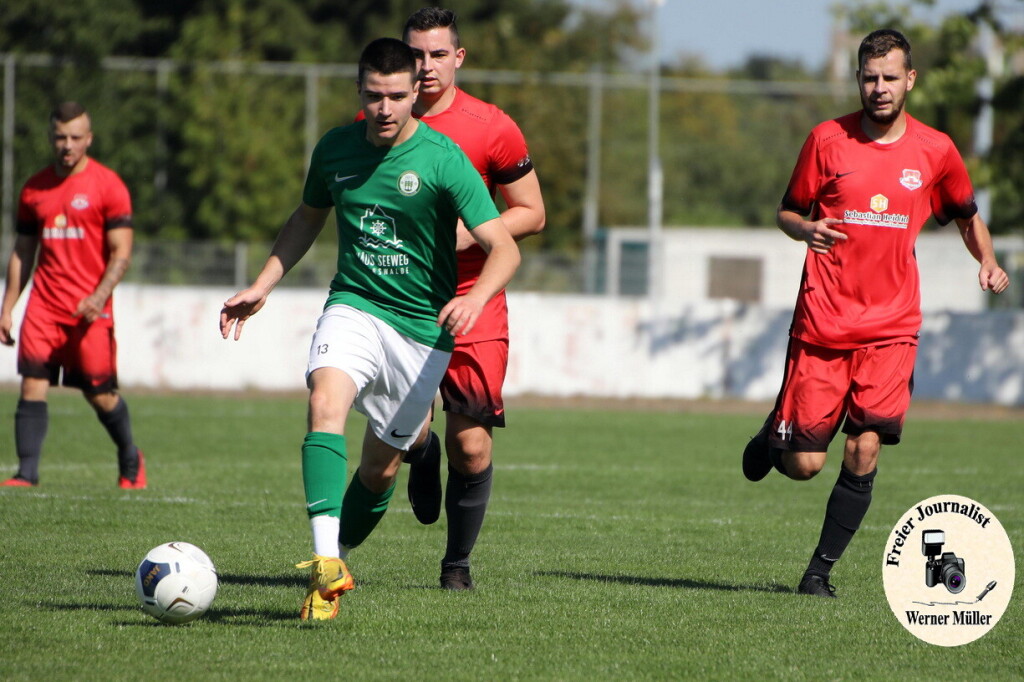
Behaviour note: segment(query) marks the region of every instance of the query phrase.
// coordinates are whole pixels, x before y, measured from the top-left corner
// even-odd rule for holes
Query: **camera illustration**
[[[954,552],[942,552],[942,547],[945,541],[945,534],[943,530],[925,530],[922,535],[922,554],[927,557],[925,568],[925,582],[928,587],[933,587],[942,583],[950,593],[957,594],[964,590],[966,585],[965,566],[965,560],[957,557]],[[941,553],[941,557],[935,557]]]

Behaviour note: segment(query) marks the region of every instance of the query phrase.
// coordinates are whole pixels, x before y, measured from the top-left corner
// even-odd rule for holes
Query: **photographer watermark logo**
[[[958,646],[978,639],[994,627],[1007,608],[1012,595],[1015,570],[1014,556],[1007,534],[992,512],[974,500],[956,495],[940,495],[917,503],[900,517],[887,541],[882,564],[885,592],[894,615],[906,629],[923,641],[942,646]]]

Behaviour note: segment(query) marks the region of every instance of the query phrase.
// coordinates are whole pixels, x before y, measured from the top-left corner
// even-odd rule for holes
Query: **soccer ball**
[[[135,579],[136,591],[144,611],[163,622],[173,624],[187,623],[201,616],[211,605],[216,595],[218,584],[216,568],[208,556],[199,548],[187,542],[170,542],[158,546],[149,551],[136,570]]]

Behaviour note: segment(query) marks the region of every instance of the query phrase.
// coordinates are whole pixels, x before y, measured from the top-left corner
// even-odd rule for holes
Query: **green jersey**
[[[366,121],[330,130],[320,141],[313,152],[302,201],[313,208],[335,208],[339,247],[336,272],[326,305],[346,304],[380,318],[402,334],[431,347],[451,351],[454,344],[450,333],[435,325],[440,309],[455,295],[456,275],[455,241],[457,221],[460,216],[469,230],[500,215],[483,181],[464,153],[448,138],[420,123],[412,137],[395,147],[376,147],[366,139]]]

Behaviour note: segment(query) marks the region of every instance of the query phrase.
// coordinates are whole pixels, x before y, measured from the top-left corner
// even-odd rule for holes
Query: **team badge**
[[[384,212],[379,206],[375,205],[372,209],[368,209],[361,219],[360,224],[361,235],[359,239],[360,244],[366,247],[377,248],[387,247],[402,248],[402,240],[397,238],[395,220]]]
[[[76,194],[73,198],[70,204],[74,209],[79,210],[83,210],[88,208],[90,204],[89,203],[88,195],[84,194]]]
[[[900,184],[912,191],[922,187],[921,173],[919,170],[903,169]]]
[[[877,213],[881,213],[887,210],[889,201],[887,197],[881,194],[879,194],[872,197],[870,201],[870,206],[871,210]]]
[[[416,172],[412,171],[405,171],[400,176],[398,180],[398,188],[401,193],[406,196],[413,196],[420,190],[421,184],[420,178]]]

